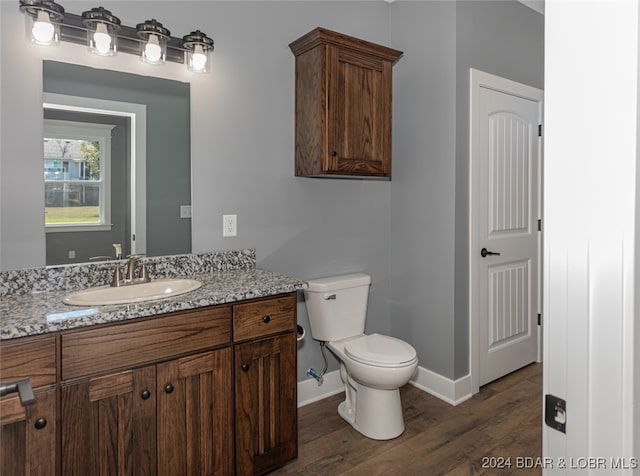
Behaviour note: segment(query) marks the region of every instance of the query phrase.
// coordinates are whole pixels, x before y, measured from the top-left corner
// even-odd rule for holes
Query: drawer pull
[[[167,384],[165,387],[165,392],[168,394],[172,393],[174,389],[174,386],[171,384]]]
[[[249,370],[250,366],[248,363],[243,363],[241,366],[242,370],[246,372],[247,371]]]
[[[271,319],[272,318],[268,315],[264,315],[262,319],[264,323],[269,323]]]
[[[44,418],[39,418],[35,423],[35,425],[34,425],[37,430],[40,430],[46,427],[47,423],[47,420]]]
[[[146,400],[150,398],[151,394],[149,390],[144,390],[141,395],[141,398],[144,400]]]

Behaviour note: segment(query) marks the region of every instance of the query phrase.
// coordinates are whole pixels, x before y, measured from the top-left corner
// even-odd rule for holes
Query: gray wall
[[[110,63],[140,74],[169,75],[191,82],[193,252],[256,247],[259,266],[305,279],[357,271],[369,272],[373,277],[366,331],[388,333],[411,342],[418,350],[420,365],[451,379],[465,372],[469,337],[458,303],[458,221],[466,221],[459,210],[458,172],[459,133],[468,115],[456,82],[467,80],[458,71],[466,54],[475,57],[470,44],[459,50],[459,42],[492,40],[480,57],[490,57],[501,28],[499,22],[448,1],[386,3],[379,1],[330,2],[102,2],[130,26],[147,18],[151,7],[154,17],[166,24],[177,37],[198,28],[212,36],[216,43],[212,75],[191,76],[168,65],[152,70],[134,58],[109,58]],[[293,176],[294,126],[294,58],[287,45],[318,25],[405,51],[394,68],[393,129],[393,182],[302,178]],[[20,175],[21,187],[36,187],[43,180],[37,148],[30,143],[40,139],[27,126],[38,113],[37,101],[20,90],[33,85],[32,75],[41,61],[42,50],[23,41],[23,20],[15,4],[1,3],[2,113],[0,223],[3,240],[2,266],[5,270],[12,260],[5,250],[24,246],[13,226],[25,217],[15,217],[6,199],[12,188],[10,176]],[[308,337],[299,348],[298,379],[303,381],[307,367],[322,367],[319,347]],[[531,19],[527,7],[499,1],[519,29],[526,31],[530,20],[541,26],[537,35],[542,36],[542,19]],[[222,238],[222,214],[238,214],[238,237]],[[469,14],[478,14],[488,31],[467,37]],[[104,58],[88,58],[85,47],[77,47],[77,62],[96,64]],[[304,303],[298,303],[298,322],[309,329]],[[96,5],[75,1],[67,7],[74,13]],[[518,46],[508,34],[500,51]],[[506,69],[489,71],[526,82]],[[5,137],[23,136],[21,149]],[[26,160],[19,164],[11,161],[20,151]],[[61,49],[63,55],[75,46],[64,44]],[[331,357],[329,371],[338,367]],[[25,203],[26,211],[37,204]],[[28,220],[32,230],[38,222]]]
[[[391,284],[390,319],[392,334],[411,343],[417,350],[421,366],[448,377],[453,375],[454,347],[454,286],[454,238],[455,192],[456,57],[455,2],[400,2],[393,5],[391,45],[405,51],[405,58],[394,68],[393,127],[393,179],[391,193]]]

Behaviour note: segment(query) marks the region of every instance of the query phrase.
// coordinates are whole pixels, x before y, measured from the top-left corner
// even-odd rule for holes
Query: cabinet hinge
[[[537,221],[537,227],[538,231],[542,231],[542,221],[543,220],[539,219]]]
[[[541,318],[541,313],[538,313],[537,316],[537,325],[539,326],[541,325],[541,321],[542,317]]]
[[[539,124],[538,127],[538,136],[541,137],[542,137],[542,132],[543,128],[542,124]]]

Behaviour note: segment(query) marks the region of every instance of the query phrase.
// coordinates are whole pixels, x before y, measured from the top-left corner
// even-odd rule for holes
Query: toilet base
[[[345,400],[338,407],[338,414],[355,429],[366,437],[377,440],[387,440],[395,438],[401,435],[405,428],[399,389],[385,390],[363,386],[347,376],[345,383]],[[345,370],[341,368],[341,374]]]

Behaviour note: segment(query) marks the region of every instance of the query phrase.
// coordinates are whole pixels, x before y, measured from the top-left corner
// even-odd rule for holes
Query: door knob
[[[485,248],[482,248],[481,252],[480,253],[483,258],[488,256],[495,255],[500,255],[500,253],[499,252],[495,252],[489,251]]]

